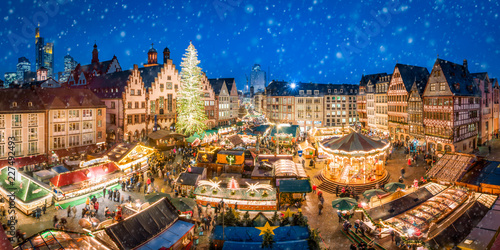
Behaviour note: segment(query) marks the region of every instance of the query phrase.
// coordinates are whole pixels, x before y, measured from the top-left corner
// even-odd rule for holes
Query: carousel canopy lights
[[[259,184],[258,182],[254,184],[250,184],[247,182],[245,183],[248,185],[248,189],[247,192],[255,192],[259,189],[264,189],[269,191],[273,191],[273,187],[271,185],[267,184]]]
[[[279,123],[278,128],[287,127],[291,127],[291,125],[287,123],[282,123],[284,124],[280,124]]]
[[[350,134],[340,138],[326,139],[319,144],[321,149],[329,153],[344,155],[371,155],[377,153],[386,151],[390,146],[389,142],[386,144],[379,141],[376,141],[363,135],[359,134],[355,132],[350,133]]]
[[[203,180],[199,181],[199,186],[210,186],[212,190],[221,190],[220,187],[220,183],[223,181],[214,182],[216,181],[210,180]]]

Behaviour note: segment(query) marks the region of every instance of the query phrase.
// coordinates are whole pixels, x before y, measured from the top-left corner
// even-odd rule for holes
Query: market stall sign
[[[234,158],[237,158],[233,155],[227,155],[226,158],[226,160],[230,166],[231,165],[234,164],[234,163],[236,159]]]

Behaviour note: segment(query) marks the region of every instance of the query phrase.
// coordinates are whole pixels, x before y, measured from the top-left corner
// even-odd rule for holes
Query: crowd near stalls
[[[112,186],[118,183],[120,179],[134,171],[144,171],[148,166],[148,160],[155,150],[140,144],[123,144],[116,145],[96,158],[86,161],[81,161],[77,169],[70,171],[63,171],[50,179],[50,184],[54,192],[57,202],[76,197],[108,187]]]
[[[149,145],[153,145],[154,147],[155,148],[161,151],[166,150],[173,149],[171,148],[182,146],[184,145],[184,138],[186,138],[186,136],[182,134],[177,133],[168,131],[169,130],[158,130],[148,135],[149,143]]]
[[[0,194],[6,201],[11,200],[15,202],[15,206],[21,211],[26,214],[31,214],[38,208],[51,206],[53,202],[51,190],[44,184],[18,171],[10,171],[8,167],[3,167],[0,171]],[[2,214],[8,212],[7,210],[10,205],[6,202],[4,203],[0,203],[1,207],[0,208]],[[10,198],[13,193],[16,198]]]
[[[163,198],[137,213],[130,216],[124,220],[111,225],[103,229],[92,231],[92,235],[103,245],[110,249],[189,249],[193,242],[194,231],[195,225],[193,221],[180,217],[176,208],[168,199]]]
[[[204,181],[200,181],[198,186],[195,190],[194,194],[196,197],[197,203],[204,206],[216,207],[222,200],[229,207],[241,210],[264,211],[277,211],[276,192],[275,188],[264,181],[256,181],[234,178],[234,177],[226,181],[221,180],[217,181],[212,180]],[[245,182],[240,184],[240,182]]]

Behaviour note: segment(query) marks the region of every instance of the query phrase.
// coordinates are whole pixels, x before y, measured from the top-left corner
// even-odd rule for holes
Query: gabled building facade
[[[396,64],[392,76],[389,86],[388,94],[388,123],[391,140],[403,142],[406,146],[410,140],[408,118],[408,102],[413,84],[416,83],[418,88],[425,84],[429,75],[427,68],[401,64]]]
[[[216,119],[216,110],[215,97],[215,93],[205,73],[204,72],[202,76],[201,87],[201,91],[203,92],[202,97],[204,101],[205,113],[207,117],[207,119],[204,124],[206,124],[208,129],[214,128],[215,127],[217,122]]]
[[[236,85],[234,78],[217,78],[215,79],[208,79],[211,85],[215,95],[215,118],[217,126],[231,125],[235,123],[238,116],[238,110],[239,104],[238,97],[238,93]]]
[[[381,76],[378,81],[375,85],[375,92],[374,96],[375,106],[375,131],[379,136],[383,137],[388,136],[389,132],[388,125],[388,115],[387,94],[389,85],[392,75],[388,75],[386,76]]]
[[[90,64],[86,65],[77,64],[76,66],[69,76],[67,81],[69,86],[85,86],[90,82],[92,78],[98,76],[112,73],[122,71],[122,70],[120,65],[115,55],[111,60],[100,62],[98,54],[97,46],[98,45],[94,44],[94,48],[92,52],[92,59]]]
[[[477,148],[477,139],[479,127],[481,102],[480,91],[469,72],[466,64],[462,65],[443,60],[438,58],[434,65],[423,95],[424,103],[424,121],[427,145],[427,149],[429,153],[452,152],[460,152],[469,153]]]

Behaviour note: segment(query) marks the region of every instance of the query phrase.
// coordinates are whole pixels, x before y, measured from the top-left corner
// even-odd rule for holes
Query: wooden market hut
[[[176,146],[180,146],[184,144],[184,140],[187,136],[169,131],[165,130],[160,130],[153,132],[148,135],[149,145],[154,145],[154,147],[160,150],[168,150],[173,148]]]

